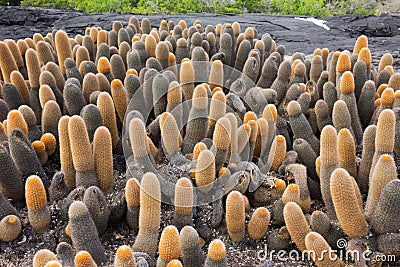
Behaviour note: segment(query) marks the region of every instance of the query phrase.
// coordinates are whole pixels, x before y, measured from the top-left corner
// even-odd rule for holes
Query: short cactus
[[[182,229],[186,225],[192,226],[192,218],[193,214],[192,213],[194,202],[194,196],[192,182],[188,178],[182,177],[176,183],[175,187],[174,206],[175,206],[173,223],[178,229]]]
[[[179,233],[176,227],[171,225],[166,227],[163,231],[161,235],[160,240],[158,247],[159,255],[157,262],[157,267],[166,267],[169,262],[173,260],[178,258],[180,254],[180,244]]]
[[[19,235],[20,234],[22,229],[22,225],[20,220],[17,216],[13,215],[8,215],[1,219],[0,224],[0,240],[4,242],[9,242],[16,239]]]
[[[96,267],[98,266],[92,256],[88,251],[82,250],[76,253],[74,260],[75,267]]]
[[[206,260],[204,264],[205,267],[210,267],[215,266],[220,267],[224,267],[228,266],[226,260],[226,250],[225,245],[222,241],[218,239],[214,239],[210,244],[208,250],[208,252]]]
[[[135,256],[134,258],[132,250],[129,246],[125,245],[120,245],[117,250],[114,261],[114,267],[135,267],[137,266]]]
[[[95,186],[91,186],[85,190],[83,199],[83,203],[85,204],[88,209],[93,221],[96,225],[97,231],[100,234],[104,233],[107,228],[108,220],[109,220],[110,212],[104,195],[99,188]]]
[[[341,267],[345,264],[338,258],[336,254],[335,255],[329,254],[329,255],[325,252],[332,251],[332,249],[326,241],[322,235],[316,232],[311,232],[306,235],[305,239],[305,243],[306,247],[310,254],[313,260],[318,267]]]
[[[266,208],[262,207],[260,207],[255,210],[249,222],[247,231],[250,238],[254,240],[258,240],[262,238],[266,233],[269,225],[270,219],[270,213]]]
[[[45,266],[47,262],[54,260],[58,260],[55,254],[51,251],[47,249],[40,249],[42,250],[38,250],[35,254],[32,261],[32,266],[35,267],[43,267]]]
[[[42,233],[49,228],[50,222],[50,211],[47,205],[47,201],[46,192],[43,184],[40,178],[37,176],[32,175],[26,180],[25,189],[25,195],[26,203],[28,210],[28,217],[29,221],[32,226],[38,233]]]
[[[308,225],[305,217],[299,205],[294,202],[288,202],[284,207],[283,212],[285,223],[291,237],[291,238],[300,250],[303,251],[307,249],[305,243],[305,237],[311,230]]]
[[[226,205],[226,222],[229,236],[234,242],[238,242],[245,238],[245,207],[243,198],[241,193],[237,191],[233,191],[228,194]]]

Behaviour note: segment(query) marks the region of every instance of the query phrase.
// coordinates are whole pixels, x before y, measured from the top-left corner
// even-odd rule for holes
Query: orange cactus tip
[[[317,55],[321,56],[322,52],[320,48],[316,48],[313,52],[314,57],[315,56]]]
[[[257,125],[257,121],[253,120],[251,120],[247,122],[250,127],[255,127]]]
[[[306,114],[307,116],[311,114],[313,111],[313,110],[314,109],[310,108],[306,110]]]
[[[375,100],[374,107],[375,108],[381,105],[381,99],[379,98]]]
[[[390,104],[394,101],[395,95],[393,88],[388,87],[382,92],[381,97],[382,104]]]
[[[194,169],[192,170],[190,170],[189,174],[190,178],[195,179],[195,177],[196,173]]]
[[[221,60],[215,60],[213,63],[213,65],[220,66],[224,65],[223,64]]]
[[[250,111],[245,114],[243,122],[246,123],[252,120],[257,120],[257,117],[255,113]]]
[[[329,54],[329,49],[327,48],[323,48],[321,52],[323,54]]]
[[[198,24],[195,25],[196,28],[199,29],[203,26],[202,25],[198,23]]]
[[[183,266],[181,262],[179,260],[175,259],[175,260],[170,261],[167,266],[168,267],[181,267]]]
[[[128,69],[126,73],[126,75],[128,75],[132,74],[136,76],[138,76],[138,73],[136,69]]]
[[[307,91],[307,88],[305,84],[303,83],[301,83],[299,84],[303,94],[305,92]]]
[[[37,141],[32,142],[32,146],[37,153],[40,153],[45,151],[46,150],[45,148],[45,144],[41,141],[35,140]]]
[[[121,80],[117,79],[114,79],[111,83],[111,87],[116,88],[122,88],[123,86],[123,82],[122,84]]]
[[[278,190],[284,190],[286,188],[286,184],[284,180],[280,179],[276,179],[274,182],[275,186]]]
[[[204,239],[200,237],[199,240],[200,245],[202,248],[205,244],[206,243]]]
[[[212,95],[213,95],[218,92],[222,92],[222,88],[220,87],[215,87],[212,91]]]
[[[358,60],[361,60],[365,62],[367,67],[369,68],[372,62],[371,54],[369,48],[365,47],[361,49],[359,53]]]
[[[395,93],[394,97],[396,98],[400,98],[400,90],[397,90]]]
[[[340,129],[339,133],[342,135],[349,135],[350,133],[350,132],[347,128],[344,128]]]
[[[17,221],[17,217],[15,216],[9,216],[8,219],[8,223],[13,224]]]
[[[395,74],[394,73],[394,70],[392,66],[385,66],[384,70],[387,70],[390,74],[391,75]]]
[[[169,53],[168,55],[168,59],[169,61],[173,61],[177,59],[176,58],[174,54],[173,53]]]
[[[361,37],[360,35],[356,41],[354,48],[353,53],[358,54],[359,54],[362,48],[368,47],[368,39],[365,35],[361,35]]]
[[[377,92],[379,95],[380,96],[385,89],[389,87],[388,86],[387,84],[382,84],[378,87]]]
[[[350,56],[346,53],[341,53],[338,59],[337,65],[336,67],[336,71],[339,72],[343,72],[351,70],[351,63]]]
[[[223,175],[229,171],[229,169],[225,167],[221,167],[219,170],[218,176],[219,174],[219,176]]]
[[[291,192],[298,192],[299,190],[299,188],[297,184],[289,184],[288,186],[288,190]]]
[[[354,78],[352,73],[349,71],[345,71],[347,72],[344,72],[341,78],[340,87],[340,89],[341,93],[345,94],[349,94],[353,92],[355,88]]]
[[[94,261],[90,253],[86,251],[79,251],[75,256],[75,260],[74,258],[75,265],[82,266],[93,266],[91,265],[95,262]]]
[[[264,216],[268,214],[268,210],[264,207],[261,207],[257,209],[259,215],[260,214],[262,216]]]
[[[45,267],[62,267],[61,263],[59,261],[55,260],[50,260],[52,261],[48,261],[44,266]]]
[[[173,30],[170,30],[169,33],[171,35],[173,35]]]
[[[318,211],[315,211],[313,212],[314,216],[320,216],[321,214],[321,212],[317,210]]]
[[[335,51],[337,52],[334,52],[333,56],[338,58],[340,56],[341,52],[339,51]]]
[[[231,28],[233,26],[231,24],[227,23],[225,24],[225,28]]]
[[[162,25],[166,26],[168,23],[166,20],[162,20],[161,22],[161,26]]]
[[[259,53],[257,51],[253,50],[252,52],[251,50],[251,55],[254,56],[255,56]]]
[[[276,142],[281,143],[282,143],[286,142],[285,137],[281,135],[277,135],[275,139],[276,139]]]
[[[136,36],[135,36],[133,37],[132,38],[132,43],[133,43],[140,40],[140,37]]]
[[[116,257],[120,259],[129,259],[133,257],[132,250],[129,246],[125,245],[120,245],[122,246],[118,247],[116,254]]]
[[[246,124],[243,126],[246,131],[246,132],[250,132],[251,131],[251,127],[247,124]]]
[[[188,63],[192,61],[188,58],[184,58],[185,59],[182,59],[181,63],[183,64],[184,63]]]
[[[109,73],[111,71],[111,67],[110,63],[106,57],[101,57],[98,62],[98,70],[99,72],[104,74],[105,73]]]
[[[375,93],[375,99],[379,99],[380,98],[380,94],[379,93]]]
[[[70,237],[71,235],[70,228],[70,224],[69,222],[65,228],[65,231],[66,235]]]
[[[220,261],[224,259],[226,255],[226,252],[225,245],[221,240],[217,239],[214,239],[210,244],[208,250],[208,254],[210,258],[216,261]]]
[[[389,162],[393,160],[392,156],[388,154],[385,154],[381,156],[381,160],[384,162]]]

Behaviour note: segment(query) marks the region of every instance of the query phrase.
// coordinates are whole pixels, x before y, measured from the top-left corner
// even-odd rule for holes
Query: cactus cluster
[[[336,239],[347,237],[355,247],[360,240],[374,239],[373,253],[400,254],[399,213],[400,75],[393,70],[393,56],[385,54],[375,68],[366,36],[360,36],[351,52],[316,49],[312,56],[297,52],[289,56],[284,46],[276,44],[270,35],[250,27],[242,30],[239,22],[205,26],[198,19],[192,24],[163,20],[156,29],[153,21],[143,18],[140,22],[134,15],[128,22],[114,21],[110,30],[89,26],[83,34],[72,37],[61,29],[44,36],[36,33],[32,39],[0,42],[1,97],[0,104],[0,242],[14,242],[31,226],[34,235],[46,235],[56,229],[64,229],[56,253],[42,249],[31,260],[35,266],[97,266],[113,264],[117,266],[234,266],[235,257],[229,253],[250,242],[253,247],[265,245],[288,250],[291,239],[300,251],[311,251],[311,258],[317,266],[343,266],[345,262],[325,257],[322,251],[337,248]],[[124,242],[111,256],[105,249],[111,232]],[[27,208],[27,220],[19,213]],[[117,232],[126,227],[126,237]]]

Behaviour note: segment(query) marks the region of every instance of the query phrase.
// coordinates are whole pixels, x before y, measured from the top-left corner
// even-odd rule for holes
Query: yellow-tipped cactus
[[[27,137],[28,135],[28,126],[22,114],[19,110],[12,110],[8,113],[7,118],[7,129],[6,133],[9,135],[13,129],[17,128],[21,130]]]
[[[286,142],[285,137],[281,135],[277,135],[274,140],[268,157],[268,162],[271,167],[272,172],[273,171],[278,171],[278,170],[282,163],[286,155]]]
[[[125,89],[122,84],[121,80],[116,79],[111,82],[111,94],[117,114],[121,122],[123,122],[125,117],[125,113],[127,108],[127,94]]]
[[[182,89],[184,92],[187,100],[188,100],[192,99],[194,88],[195,77],[195,73],[194,68],[190,60],[182,60],[182,62],[180,68],[180,82]]]
[[[50,211],[47,205],[47,201],[46,192],[43,184],[41,179],[37,176],[33,176],[28,177],[26,181],[25,188],[25,195],[26,203],[28,211],[28,218],[31,225],[37,232],[41,233],[48,229],[50,222]]]
[[[160,120],[160,125],[161,133],[163,148],[165,149],[164,153],[169,157],[176,153],[180,150],[180,146],[182,138],[176,121],[174,117],[171,113],[167,112],[166,112],[161,115]]]
[[[332,196],[332,200],[339,223],[341,227],[346,234],[351,237],[362,237],[368,235],[368,229],[367,222],[364,216],[362,209],[359,204],[357,197],[356,192],[354,185],[353,179],[345,169],[341,168],[338,168],[332,172],[330,184],[330,191]]]
[[[222,117],[217,122],[215,126],[213,137],[213,142],[216,148],[215,162],[216,170],[218,170],[222,167],[225,162],[227,158],[229,147],[231,142],[230,141],[231,125],[229,119]]]
[[[356,177],[357,173],[356,156],[356,148],[355,143],[353,137],[348,129],[344,128],[339,131],[337,138],[337,142],[338,162],[338,167],[346,169],[352,177]]]
[[[97,101],[97,105],[101,113],[102,117],[102,125],[108,128],[111,134],[112,142],[112,148],[115,149],[120,139],[117,127],[116,120],[115,110],[113,101],[111,97],[108,93],[104,92],[103,92],[99,94]]]
[[[209,150],[204,150],[202,151],[201,151],[197,160],[196,167],[195,177],[196,185],[201,190],[205,192],[207,192],[211,189],[216,176],[215,163],[215,158],[213,153]]]
[[[86,188],[93,185],[98,185],[98,182],[95,170],[94,162],[94,158],[92,152],[91,146],[87,132],[86,125],[84,121],[80,116],[75,115],[69,119],[68,126],[68,133],[70,141],[70,147],[72,155],[73,164],[76,171],[76,184],[84,186]]]
[[[159,246],[158,244],[159,257],[157,261],[157,267],[165,267],[171,261],[178,258],[180,254],[180,244],[179,233],[176,227],[170,225],[165,228],[162,233],[160,239]]]
[[[309,252],[311,257],[315,263],[319,267],[343,267],[344,263],[338,257],[336,254],[331,254],[332,249],[326,241],[323,236],[316,232],[311,232],[306,235],[305,239],[305,243],[306,247]]]
[[[174,218],[173,223],[178,229],[182,229],[186,225],[192,225],[192,213],[194,201],[193,196],[194,198],[193,187],[192,182],[188,178],[182,177],[177,182],[175,186],[174,207],[175,207],[174,214]]]
[[[226,222],[228,233],[233,242],[239,242],[244,239],[245,235],[245,206],[242,194],[237,191],[233,191],[228,194],[226,202]]]
[[[20,94],[26,105],[29,105],[30,101],[29,90],[24,78],[20,72],[18,71],[12,71],[10,75],[10,80],[12,84],[14,84]]]
[[[112,142],[111,135],[107,127],[101,126],[97,128],[94,134],[93,143],[93,150],[94,162],[96,174],[98,178],[99,187],[104,194],[110,193],[112,191],[114,183],[113,166]]]
[[[300,206],[294,202],[288,202],[285,206],[283,210],[284,220],[287,228],[292,239],[299,249],[299,250],[303,251],[307,249],[305,245],[305,237],[311,230]]]
[[[300,191],[298,185],[294,184],[289,184],[284,191],[284,192],[282,196],[282,201],[285,205],[290,202],[294,202],[298,204],[299,204],[300,195]]]
[[[161,198],[161,193],[160,184],[157,177],[152,173],[146,173],[142,178],[141,182],[140,199],[139,227],[139,231],[133,246],[133,251],[139,251],[147,253],[150,257],[154,257],[157,249],[158,231],[160,226]]]
[[[57,52],[59,65],[62,73],[64,74],[66,73],[66,69],[64,63],[65,59],[68,58],[72,58],[72,52],[68,36],[65,31],[60,30],[56,32],[55,37],[55,47]]]
[[[53,155],[56,149],[57,145],[57,141],[54,135],[50,133],[45,133],[40,139],[40,140],[45,146],[46,151],[49,156]]]
[[[11,82],[10,77],[11,73],[14,71],[18,71],[18,67],[11,52],[9,48],[4,42],[0,42],[0,68],[2,73],[3,81],[7,83]]]
[[[89,252],[82,250],[84,251],[79,251],[75,256],[74,261],[75,267],[96,267],[98,266],[94,260],[93,260],[92,256]]]
[[[32,141],[32,146],[35,151],[36,154],[39,160],[39,161],[42,165],[46,164],[48,159],[48,155],[46,150],[45,145],[44,143],[38,140],[37,140],[33,142]]]
[[[394,160],[392,156],[388,154],[383,154],[378,160],[375,165],[373,173],[369,181],[369,188],[368,195],[365,207],[365,213],[367,217],[371,217],[373,213],[381,195],[382,190],[386,185],[388,183],[392,180],[397,179],[397,174],[396,165]]]
[[[133,252],[131,248],[129,246],[125,245],[122,245],[118,247],[115,257],[114,262],[114,267],[135,267],[137,266],[135,257],[133,256]]]
[[[61,170],[64,174],[64,178],[65,182],[70,189],[75,188],[76,184],[75,178],[76,172],[73,163],[72,150],[71,150],[69,134],[68,130],[68,126],[70,118],[68,116],[64,116],[60,118],[58,126],[58,131],[60,147],[60,156]]]
[[[255,210],[249,222],[247,230],[249,237],[254,240],[258,240],[262,238],[266,233],[269,225],[270,219],[270,213],[266,208],[262,207],[260,207]]]
[[[205,267],[210,267],[215,266],[222,267],[227,266],[226,259],[226,250],[225,245],[222,241],[218,239],[214,239],[210,244],[208,248],[208,251],[207,258],[204,264]]]

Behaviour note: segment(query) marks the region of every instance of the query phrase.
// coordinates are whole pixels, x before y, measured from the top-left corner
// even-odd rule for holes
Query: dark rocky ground
[[[205,24],[213,24],[238,21],[245,28],[252,25],[260,35],[266,32],[270,33],[277,44],[285,45],[288,55],[298,51],[308,54],[312,53],[315,48],[322,48],[326,47],[330,50],[352,50],[356,38],[363,33],[369,37],[369,45],[376,63],[382,53],[391,52],[395,60],[395,67],[399,70],[400,62],[400,37],[399,33],[400,21],[400,16],[386,15],[379,17],[364,15],[358,15],[324,18],[328,30],[311,22],[295,19],[295,16],[276,16],[256,14],[232,15],[201,14],[171,15],[159,14],[147,16],[156,28],[161,20],[165,19],[177,21],[183,18],[190,25],[194,20],[199,19]],[[71,36],[82,34],[87,26],[99,26],[107,30],[111,29],[111,22],[115,20],[127,21],[132,14],[87,14],[73,10],[46,9],[42,8],[0,7],[0,40],[11,38],[16,40],[21,38],[30,37],[36,32],[45,34],[55,29],[63,29]],[[57,243],[67,239],[64,233],[64,228],[67,222],[57,219],[58,208],[55,204],[51,206],[53,217],[50,231],[42,235],[37,235],[32,229],[28,223],[26,208],[19,209],[24,228],[18,239],[6,244],[0,241],[0,266],[31,266],[32,259],[35,252],[43,247],[54,251]],[[248,239],[239,245],[231,242],[223,225],[219,230],[212,234],[214,238],[221,238],[227,246],[229,262],[229,266],[254,266],[255,252],[264,249],[265,238],[258,242],[253,242]],[[108,257],[112,259],[118,246],[124,244],[133,245],[135,235],[130,233],[126,223],[109,226],[107,232],[101,236],[101,240],[107,252]],[[124,159],[119,157],[114,160],[117,171],[117,183],[114,191],[119,192],[123,187],[125,179],[123,174],[125,165]],[[311,262],[296,262],[284,261],[266,266],[314,266]],[[164,205],[162,218],[163,226],[168,225],[172,218],[172,211],[171,207]],[[60,169],[56,158],[45,167],[49,175]],[[144,16],[136,15],[140,19]],[[204,247],[205,252],[208,243]]]

